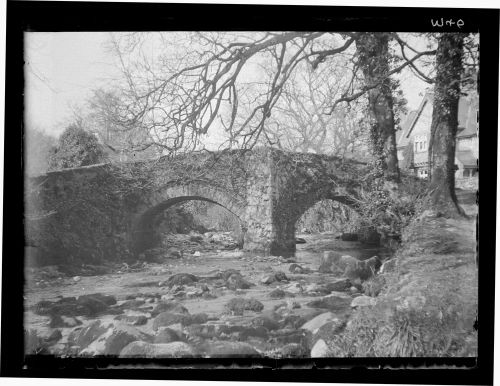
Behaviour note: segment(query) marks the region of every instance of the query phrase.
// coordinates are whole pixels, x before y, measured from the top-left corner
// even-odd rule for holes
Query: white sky
[[[83,104],[89,95],[91,90],[109,82],[112,77],[118,75],[118,70],[113,64],[115,59],[106,49],[106,43],[109,38],[109,33],[101,32],[55,32],[49,33],[33,32],[25,34],[25,121],[28,126],[40,129],[50,134],[57,136],[62,132],[72,113],[72,106]],[[416,109],[420,102],[422,93],[428,85],[407,72],[401,76],[402,82],[402,88],[408,101],[408,109]]]

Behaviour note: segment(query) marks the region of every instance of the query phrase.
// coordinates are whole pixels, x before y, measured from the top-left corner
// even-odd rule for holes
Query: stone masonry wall
[[[295,249],[295,224],[305,210],[320,200],[328,198],[348,203],[347,197],[355,191],[360,166],[352,162],[344,163],[338,159],[312,154],[291,153],[266,148],[257,150],[191,154],[170,159],[122,164],[110,164],[64,170],[29,179],[26,184],[26,244],[32,252],[28,258],[43,263],[102,262],[108,260],[132,259],[146,248],[153,247],[156,216],[170,206],[188,200],[197,199],[218,203],[234,213],[240,219],[244,232],[244,248],[275,254],[292,253]]]

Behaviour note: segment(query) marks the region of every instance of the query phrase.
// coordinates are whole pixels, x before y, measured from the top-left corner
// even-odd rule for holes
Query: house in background
[[[418,109],[409,113],[402,125],[402,129],[398,131],[396,139],[399,162],[415,172],[420,178],[427,178],[429,174],[428,155],[428,149],[432,119],[433,101],[433,92],[427,91]],[[455,158],[456,172],[456,178],[470,177],[475,176],[478,172],[478,96],[476,92],[471,92],[466,96],[462,96],[459,101],[458,126]],[[405,156],[413,158],[405,162]]]

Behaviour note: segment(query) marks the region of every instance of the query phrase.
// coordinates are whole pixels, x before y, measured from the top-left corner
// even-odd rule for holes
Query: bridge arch
[[[155,220],[159,214],[174,205],[193,200],[204,201],[218,205],[226,209],[240,220],[243,231],[245,231],[244,210],[243,199],[217,187],[206,184],[189,184],[187,185],[175,185],[165,186],[152,192],[143,199],[132,219],[129,240],[130,240],[129,249],[136,255],[154,246],[157,242],[155,235]]]
[[[274,234],[271,249],[271,254],[294,255],[296,248],[296,225],[298,221],[306,211],[317,203],[323,200],[329,200],[336,201],[355,209],[355,202],[349,196],[338,190],[317,189],[313,186],[297,194],[292,194],[285,200],[279,202],[274,212],[273,217]]]

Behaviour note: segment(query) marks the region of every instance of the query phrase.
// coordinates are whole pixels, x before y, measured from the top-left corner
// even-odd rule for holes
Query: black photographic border
[[[319,6],[138,3],[50,2],[9,1],[7,5],[7,31],[6,60],[4,186],[2,293],[1,376],[17,377],[157,379],[310,382],[339,382],[437,384],[493,384],[493,338],[494,318],[495,228],[497,148],[499,9],[412,8]],[[24,357],[23,336],[24,175],[22,162],[24,85],[23,64],[23,32],[28,31],[132,31],[174,30],[375,31],[420,32],[479,32],[481,69],[480,112],[481,131],[480,154],[482,169],[480,183],[479,232],[481,236],[479,274],[479,349],[477,358],[390,358],[281,359],[251,358],[221,359],[178,359],[60,358],[41,356]],[[432,27],[430,20],[442,18],[464,21],[462,28],[456,26]]]

